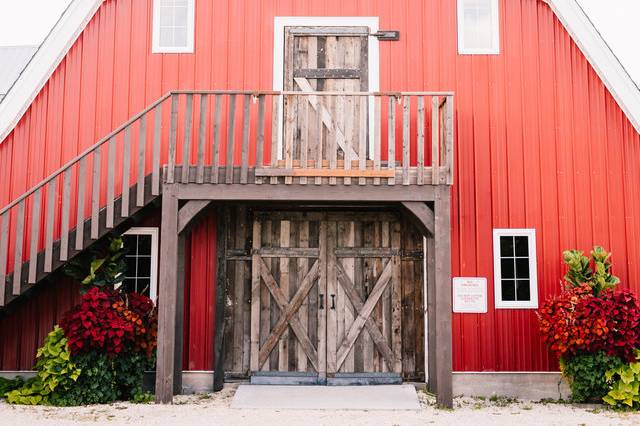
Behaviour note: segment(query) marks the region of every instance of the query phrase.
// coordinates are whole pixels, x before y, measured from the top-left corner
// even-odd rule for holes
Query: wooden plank
[[[435,230],[435,219],[433,211],[425,203],[417,202],[403,202],[402,205],[409,213],[409,218],[416,228],[420,231],[423,236],[433,235]]]
[[[280,114],[281,96],[273,96],[272,117],[272,129],[271,148],[270,163],[273,168],[278,160],[278,146],[280,139]],[[270,184],[278,184],[278,178],[276,177],[270,177]]]
[[[5,300],[6,275],[8,259],[8,248],[9,224],[10,210],[8,210],[0,216],[0,287],[0,306],[4,306]]]
[[[229,94],[229,108],[227,120],[228,121],[227,142],[226,150],[227,148],[226,163],[226,170],[225,183],[229,184],[233,183],[233,175],[234,155],[235,127],[236,103],[236,94]]]
[[[248,184],[248,174],[249,152],[250,123],[251,113],[250,114],[251,95],[244,95],[243,106],[243,120],[242,135],[241,158],[241,165],[240,184]]]
[[[110,139],[108,144],[107,165],[107,183],[106,204],[106,228],[110,229],[114,227],[114,218],[115,186],[116,142],[115,136]]]
[[[417,185],[424,185],[424,152],[425,130],[425,101],[424,97],[420,96],[417,101],[417,174]]]
[[[178,232],[180,233],[186,230],[189,225],[198,214],[209,205],[211,204],[212,200],[189,200],[184,206],[180,208],[178,216]]]
[[[340,69],[332,68],[302,68],[293,70],[293,78],[318,79],[361,79],[361,70],[359,69],[344,68]]]
[[[381,113],[382,105],[381,107],[382,98],[379,96],[375,96],[374,99],[374,166],[374,170],[380,170],[381,162],[381,136],[382,128]],[[376,177],[373,182],[374,185],[380,185],[380,178]]]
[[[318,309],[318,342],[317,346],[318,350],[318,375],[320,384],[326,381],[327,371],[327,313],[326,309]],[[327,221],[323,220],[319,224],[319,252],[318,265],[319,269],[318,278],[318,294],[327,294],[327,231]]]
[[[391,289],[388,287],[385,291],[382,297],[382,333],[384,337],[384,341],[391,345],[391,337],[392,333],[391,322],[391,314],[392,310],[391,303]],[[385,248],[390,247],[390,222],[385,220],[381,222],[381,246]],[[392,363],[385,361],[382,367],[382,372],[387,372],[393,370],[396,361]],[[382,268],[381,262],[378,267]]]
[[[286,299],[287,304],[292,303],[289,299],[290,277],[290,259],[285,256],[279,258],[280,266],[280,275],[279,286]],[[279,354],[278,358],[279,362],[279,371],[288,371],[289,358],[288,355],[289,334],[287,329],[285,328],[280,337],[278,344],[278,348]],[[280,247],[287,248],[290,246],[291,227],[291,222],[287,220],[282,220],[280,223]],[[280,315],[284,315],[284,310],[283,308]]]
[[[200,107],[198,135],[197,150],[197,160],[196,179],[196,183],[200,184],[204,183],[204,165],[205,143],[207,122],[208,102],[208,95],[202,94],[200,97]]]
[[[232,338],[227,340],[230,345],[234,354],[242,354],[243,350],[243,307],[246,296],[244,291],[245,275],[245,263],[235,263],[233,278],[233,287],[229,292],[227,298],[231,299],[233,308],[232,319],[230,326],[232,333]],[[234,212],[237,217],[235,231],[228,237],[236,239],[234,247],[245,247],[247,243],[249,230],[247,228],[247,206],[237,206]],[[242,356],[234,355],[233,360],[233,367],[232,371],[242,371]],[[230,223],[230,215],[228,220]]]
[[[314,36],[328,36],[332,35],[339,36],[369,36],[369,29],[364,27],[353,27],[331,26],[327,27],[323,26],[310,27],[291,27],[287,29],[290,34]]]
[[[261,248],[252,250],[252,255],[256,254],[264,258],[279,258],[284,257],[307,258],[316,258],[319,256],[319,252],[317,248],[287,247],[263,247]]]
[[[158,337],[155,396],[156,403],[171,404],[173,397],[173,384],[175,333],[175,323],[177,288],[178,236],[177,232],[178,214],[178,200],[171,185],[163,186],[162,213],[159,272],[158,313]]]
[[[454,109],[454,100],[453,96],[447,96],[445,106],[445,160],[446,178],[440,183],[445,183],[449,185],[453,183],[454,166],[453,157],[454,129],[453,119]]]
[[[369,169],[361,171],[362,170],[346,169],[317,169],[313,168],[307,169],[298,169],[294,168],[290,169],[278,169],[267,168],[263,169],[255,169],[255,176],[274,176],[297,177],[327,177],[331,178],[342,177],[346,178],[351,177],[362,178],[380,177],[392,178],[396,173],[392,170],[380,170],[378,171]]]
[[[295,126],[295,113],[293,107],[293,102],[295,98],[291,95],[285,97],[285,111],[284,134],[285,138],[284,153],[285,167],[290,170],[293,166],[293,158],[294,152],[293,150]],[[292,180],[290,176],[285,176],[285,184],[291,184]]]
[[[321,114],[316,113],[316,160],[315,167],[320,168],[323,163],[323,144],[324,126]],[[315,177],[315,185],[321,185],[322,181],[321,177]]]
[[[124,129],[123,148],[123,170],[122,174],[121,213],[121,217],[124,218],[129,216],[129,197],[130,193],[129,189],[130,183],[130,156],[131,136],[130,132],[131,130],[131,126],[129,126]]]
[[[431,144],[432,152],[432,158],[431,162],[432,172],[432,183],[437,184],[439,181],[440,157],[439,146],[440,145],[439,136],[440,132],[439,127],[439,97],[432,97],[432,117],[431,121],[432,131],[432,140]]]
[[[340,247],[335,249],[336,258],[372,258],[396,256],[400,256],[402,250],[388,247]]]
[[[214,341],[214,375],[213,388],[214,392],[222,390],[224,385],[224,337],[226,325],[224,319],[226,295],[227,262],[225,261],[227,244],[227,229],[230,222],[230,212],[228,207],[218,208],[217,217],[219,218],[216,222],[216,234],[218,237],[216,243],[217,265],[215,289],[216,301]]]
[[[98,239],[99,225],[100,195],[101,177],[101,155],[102,147],[99,147],[93,151],[93,162],[91,204],[91,226],[90,235],[93,240]]]
[[[345,170],[350,170],[352,167],[352,161],[358,158],[358,154],[354,152],[353,144],[354,132],[354,105],[353,98],[349,97],[346,97],[343,103],[345,110],[341,118],[344,118],[344,126],[346,139],[345,143],[347,148],[344,152],[344,159],[343,166]],[[343,182],[346,186],[351,184],[351,178],[347,176],[343,178]],[[343,98],[339,98],[341,102]]]
[[[174,183],[175,181],[176,148],[177,140],[178,103],[180,97],[176,94],[171,94],[171,101],[170,125],[169,136],[169,143],[166,182],[169,183]]]
[[[438,404],[447,407],[452,407],[452,349],[451,280],[451,222],[450,199],[450,186],[438,186],[435,204],[435,250],[436,318],[436,378],[438,392],[436,398]]]
[[[391,314],[392,324],[392,348],[394,355],[395,363],[392,370],[397,373],[402,373],[402,311],[401,260],[400,256],[393,256],[390,261],[392,269],[391,300],[392,310]],[[401,249],[401,227],[399,222],[396,221],[391,224],[391,247],[394,249]]]
[[[353,283],[356,277],[356,259],[352,257],[340,261],[338,254],[340,250],[351,250],[355,245],[355,223],[352,217],[351,220],[341,223],[346,223],[346,229],[343,236],[344,240],[344,244],[338,244],[338,246],[347,246],[334,248],[334,255],[338,258],[336,262],[337,271],[337,283],[340,284],[340,278],[341,266],[344,265],[346,270],[346,274]],[[343,285],[337,286],[341,307],[344,312],[344,318],[342,328],[339,319],[338,342],[343,342],[345,333],[352,325],[357,313],[357,308],[352,302],[350,305],[346,299],[347,295]],[[352,349],[348,354],[341,369],[348,372],[355,372],[355,351]],[[343,215],[342,220],[349,219]]]
[[[15,234],[14,257],[14,263],[12,283],[13,284],[12,291],[13,296],[21,294],[21,280],[23,257],[24,228],[25,210],[25,201],[24,199],[19,202],[17,209]]]
[[[403,99],[403,158],[402,162],[403,178],[403,185],[409,185],[409,178],[410,156],[410,118],[411,98],[408,96],[404,96]]]
[[[162,103],[155,108],[154,115],[153,145],[152,160],[152,185],[151,192],[154,196],[160,194],[160,149],[162,118]]]
[[[337,352],[338,346],[337,331],[338,327],[336,311],[327,308],[328,303],[326,303],[323,309],[326,320],[326,344],[327,348],[326,365],[327,373],[332,374],[338,372]],[[337,223],[333,221],[327,224],[326,255],[327,259],[326,270],[326,291],[321,295],[325,296],[336,293],[337,270],[336,267],[337,260],[334,253],[334,248],[337,247]]]
[[[251,308],[251,346],[250,369],[253,373],[260,369],[259,360],[260,336],[260,301],[261,279],[261,264],[259,255],[254,254],[252,257],[252,275]],[[254,220],[253,224],[252,243],[253,251],[261,248],[262,224],[260,220]]]
[[[358,131],[359,137],[359,147],[358,152],[359,166],[359,170],[362,171],[366,169],[367,161],[367,146],[368,124],[368,97],[359,97],[359,127]],[[359,185],[365,185],[367,180],[363,177],[360,177],[358,181]]]
[[[45,256],[43,269],[46,274],[52,271],[53,257],[54,224],[56,208],[56,198],[57,178],[53,178],[48,184],[47,189],[46,224],[45,235]]]
[[[68,261],[69,237],[69,227],[70,205],[71,174],[72,170],[69,168],[63,172],[62,210],[61,213],[61,230],[60,235],[61,239],[60,254],[60,261]]]
[[[220,146],[221,142],[220,140],[222,99],[222,95],[218,94],[215,97],[215,109],[214,113],[213,136],[213,154],[211,170],[211,183],[218,183],[220,151]]]
[[[193,116],[193,94],[186,94],[186,109],[185,111],[183,128],[184,134],[184,141],[182,147],[182,168],[181,183],[189,183],[189,173],[191,161],[191,148],[192,138]]]
[[[182,367],[183,355],[184,333],[184,300],[185,278],[185,263],[186,235],[178,233],[177,251],[176,292],[176,299],[175,320],[174,324],[175,332],[174,357],[173,366],[173,395],[181,395],[183,391],[182,382]]]
[[[302,112],[299,111],[299,115],[302,119],[300,123],[300,163],[302,168],[306,168],[308,164],[309,136],[310,113],[308,103],[304,102],[302,108]],[[307,185],[307,176],[300,177],[300,184]]]
[[[139,125],[138,151],[137,160],[136,201],[136,206],[140,207],[144,206],[145,177],[146,157],[146,145],[147,123],[147,115],[145,114],[140,118]]]
[[[397,98],[389,96],[388,101],[388,164],[387,168],[392,171],[391,175],[387,181],[388,185],[395,185],[395,126],[396,107],[395,103]]]
[[[78,177],[77,198],[76,196],[77,203],[76,207],[77,207],[75,243],[75,250],[83,250],[84,225],[83,227],[84,220],[85,202],[86,172],[86,156],[78,162]]]
[[[426,379],[429,390],[433,393],[437,393],[436,352],[437,354],[436,339],[436,308],[435,265],[435,240],[433,236],[426,237],[426,287],[427,302],[426,317],[426,328],[427,332],[425,337],[427,345],[426,352],[427,359],[425,364],[426,372]]]
[[[28,281],[29,284],[35,284],[36,280],[38,250],[40,233],[41,211],[42,189],[41,187],[34,192],[31,211],[31,226],[29,239],[30,241],[30,254],[29,258]]]
[[[297,222],[298,228],[298,246],[303,249],[309,248],[309,220]],[[298,315],[301,321],[303,328],[308,332],[310,331],[309,326],[309,296],[306,296],[298,310]],[[297,274],[294,285],[298,285],[301,283],[308,272],[309,266],[309,262],[308,258],[297,258]],[[307,358],[303,348],[298,344],[296,357],[297,365],[296,364],[297,370],[302,372],[307,370]]]
[[[257,126],[256,149],[256,167],[264,167],[264,143],[265,121],[265,104],[266,96],[261,94],[258,98],[258,122]],[[263,179],[256,179],[256,184],[261,184]]]

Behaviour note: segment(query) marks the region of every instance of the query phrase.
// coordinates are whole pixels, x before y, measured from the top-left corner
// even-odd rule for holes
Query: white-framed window
[[[125,278],[122,284],[126,292],[135,292],[150,297],[155,303],[157,296],[158,247],[159,233],[158,228],[152,227],[133,227],[122,235],[123,243],[126,250],[125,261],[127,265],[127,270]]]
[[[195,0],[153,0],[153,34],[152,53],[193,53],[194,49],[195,13]]]
[[[499,23],[499,0],[457,0],[458,19],[457,23],[458,35],[458,50],[459,54],[499,54],[500,50],[499,39],[500,26]]]
[[[493,229],[494,281],[495,307],[504,309],[523,308],[538,308],[536,248],[536,236],[535,229]]]

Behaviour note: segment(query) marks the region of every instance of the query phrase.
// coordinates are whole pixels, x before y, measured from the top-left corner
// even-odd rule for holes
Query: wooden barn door
[[[284,89],[288,91],[311,92],[315,91],[356,92],[368,90],[368,43],[369,29],[365,27],[285,27],[285,38]],[[367,151],[368,101],[366,97],[340,96],[298,96],[285,98],[284,113],[284,149],[291,149],[294,160],[310,162],[320,158],[326,161],[358,160],[361,148]],[[318,126],[319,119],[323,125]]]
[[[400,224],[392,214],[346,214],[329,216],[327,236],[328,257],[327,261],[329,309],[327,316],[327,375],[335,377],[352,373],[376,373],[391,372],[400,374],[402,369],[401,350],[401,265],[400,261],[401,233]]]
[[[325,376],[326,356],[325,334],[326,318],[323,298],[326,293],[326,223],[320,220],[318,214],[312,216],[302,213],[270,213],[263,214],[256,213],[253,225],[251,320],[251,371],[288,372],[305,372],[314,373],[321,377]]]

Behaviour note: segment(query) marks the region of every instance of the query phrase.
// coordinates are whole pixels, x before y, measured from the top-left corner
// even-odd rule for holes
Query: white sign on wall
[[[455,277],[453,280],[453,312],[458,313],[487,313],[487,279],[484,277]]]

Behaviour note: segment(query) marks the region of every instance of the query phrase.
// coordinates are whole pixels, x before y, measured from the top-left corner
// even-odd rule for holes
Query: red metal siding
[[[307,15],[342,16],[380,16],[380,28],[400,30],[400,41],[380,43],[380,81],[382,90],[454,90],[456,94],[456,175],[453,196],[453,275],[488,277],[492,283],[492,227],[537,228],[539,294],[541,299],[558,290],[563,271],[559,253],[570,246],[586,250],[596,242],[613,250],[617,274],[636,291],[640,290],[639,250],[640,224],[640,138],[548,6],[540,0],[501,1],[501,55],[492,56],[457,55],[455,1],[328,0],[320,2],[286,0],[196,1],[196,46],[194,55],[151,55],[151,0],[106,0],[10,136],[0,146],[1,205],[5,205],[97,139],[170,89],[271,89],[274,16]],[[490,291],[490,310],[486,315],[454,315],[454,370],[547,370],[557,368],[540,341],[533,310],[494,310]],[[189,369],[210,369],[213,308],[209,284],[214,274],[213,223],[202,224],[190,245]],[[72,224],[76,216],[72,205]],[[59,232],[59,213],[55,225]]]

